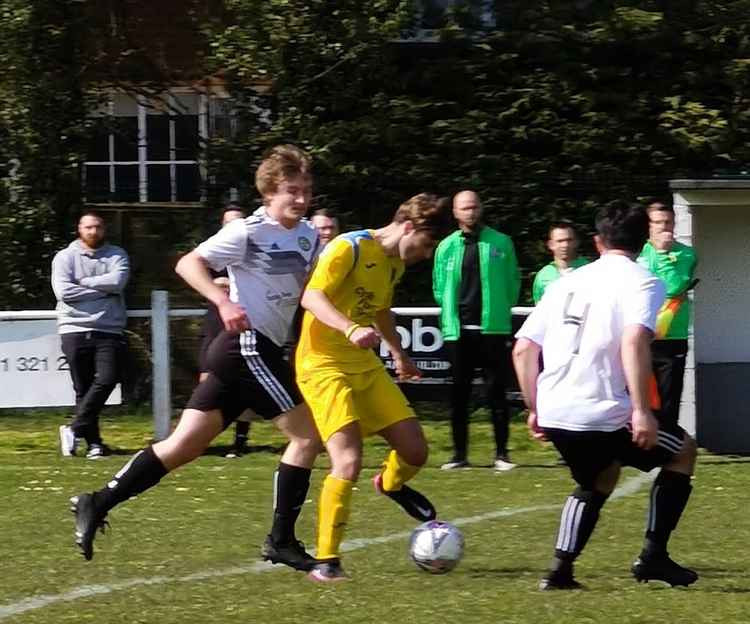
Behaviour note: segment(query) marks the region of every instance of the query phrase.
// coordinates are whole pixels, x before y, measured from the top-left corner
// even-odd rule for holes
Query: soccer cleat
[[[86,560],[91,560],[93,556],[93,542],[97,529],[104,533],[105,527],[110,525],[105,519],[106,514],[100,514],[95,507],[92,494],[83,493],[70,499],[71,505],[71,510],[75,515],[75,540]]]
[[[317,562],[307,575],[310,580],[323,583],[332,582],[338,582],[350,580],[350,577],[347,576],[342,567],[339,559],[331,559]]]
[[[538,587],[540,591],[567,590],[574,590],[583,589],[583,586],[575,580],[572,574],[559,574],[555,572],[551,572],[540,581]]]
[[[453,470],[458,469],[467,468],[471,467],[470,463],[466,460],[462,460],[454,458],[448,462],[444,463],[440,466],[441,470]]]
[[[75,456],[77,448],[78,441],[71,427],[67,425],[61,425],[59,428],[59,437],[61,454],[66,457]]]
[[[435,519],[437,514],[433,505],[425,496],[408,486],[404,485],[399,490],[389,491],[385,491],[382,484],[382,473],[377,473],[373,479],[373,486],[377,492],[390,498],[400,505],[410,516],[421,522],[425,522]]]
[[[506,455],[498,455],[494,462],[494,469],[499,472],[509,471],[517,467],[517,464],[511,462],[509,457],[506,453]]]
[[[89,445],[88,450],[86,454],[86,459],[99,459],[103,457],[107,456],[111,454],[111,450],[105,444],[101,443],[93,443]]]
[[[317,560],[307,553],[302,542],[298,540],[293,540],[287,543],[278,543],[274,541],[271,535],[267,535],[261,549],[261,555],[263,560],[269,561],[274,564],[280,563],[301,571],[309,571],[316,565]]]
[[[694,571],[679,565],[675,562],[666,554],[651,558],[639,557],[633,564],[631,570],[633,575],[638,582],[647,582],[651,580],[657,580],[665,582],[672,586],[688,586],[698,580],[698,574]]]

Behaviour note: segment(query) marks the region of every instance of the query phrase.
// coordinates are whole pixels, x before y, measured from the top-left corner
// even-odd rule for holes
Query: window
[[[404,39],[404,41],[429,42],[438,40],[440,30],[446,26],[451,16],[455,17],[462,26],[472,31],[480,31],[484,29],[495,27],[494,2],[487,0],[418,0],[416,4],[416,28],[413,35]]]
[[[142,95],[116,94],[100,109],[93,113],[94,127],[85,164],[85,185],[86,199],[89,203],[110,202],[199,202],[202,198],[205,174],[201,164],[201,149],[210,134],[221,135],[230,133],[232,123],[230,111],[225,99],[185,89],[149,96]]]

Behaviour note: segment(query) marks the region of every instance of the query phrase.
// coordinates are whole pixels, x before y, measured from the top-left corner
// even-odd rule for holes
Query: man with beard
[[[99,425],[99,415],[107,399],[121,377],[123,356],[126,350],[124,333],[127,317],[123,293],[129,277],[129,258],[124,250],[105,241],[106,229],[102,217],[94,212],[86,212],[80,218],[78,225],[78,237],[66,248],[58,252],[52,262],[52,287],[57,298],[58,328],[61,338],[62,350],[67,360],[76,396],[76,417],[70,425],[63,425],[59,427],[60,446],[63,457],[75,455],[79,439],[84,439],[88,444],[87,459],[99,459],[110,452],[102,440]]]

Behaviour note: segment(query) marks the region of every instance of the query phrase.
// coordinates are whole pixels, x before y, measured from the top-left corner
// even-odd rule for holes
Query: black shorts
[[[283,349],[252,328],[240,334],[234,334],[223,331],[211,342],[206,355],[209,376],[197,386],[187,404],[187,408],[203,411],[221,410],[225,427],[237,418],[248,407],[265,419],[271,419],[301,404],[303,400],[295,383],[289,362],[284,357]]]
[[[209,303],[207,309],[206,314],[203,319],[201,330],[201,343],[199,355],[199,370],[201,373],[209,371],[208,358],[208,351],[211,344],[216,337],[224,330],[224,326],[217,309],[213,304]]]
[[[682,450],[686,433],[679,425],[672,425],[660,425],[657,444],[650,450],[641,449],[633,443],[631,429],[623,428],[612,432],[594,431],[574,431],[551,428],[543,428],[544,433],[555,446],[569,467],[575,481],[585,490],[591,490],[598,475],[616,461],[625,466],[631,466],[645,472],[668,463]]]

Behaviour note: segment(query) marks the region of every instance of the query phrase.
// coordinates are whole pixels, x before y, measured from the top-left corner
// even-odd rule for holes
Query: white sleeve
[[[206,260],[211,269],[220,271],[233,264],[241,262],[245,255],[247,245],[248,233],[246,224],[244,219],[236,219],[225,226],[214,235],[199,245],[196,250],[199,255]]]
[[[548,326],[549,302],[551,299],[546,292],[545,295],[536,306],[515,335],[516,338],[526,338],[541,346],[543,345],[547,327]]]
[[[634,325],[641,325],[654,332],[657,314],[665,299],[665,286],[658,278],[652,276],[639,281],[634,289],[627,293],[623,298],[623,326]]]

